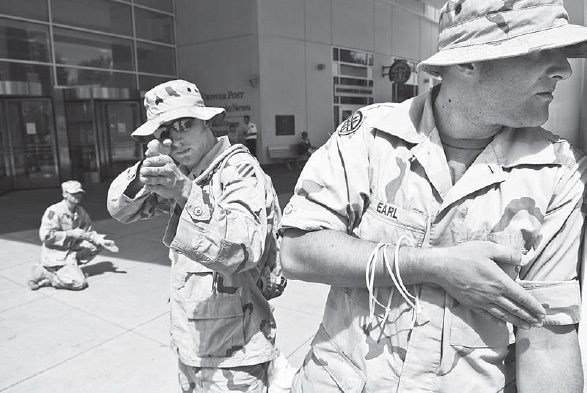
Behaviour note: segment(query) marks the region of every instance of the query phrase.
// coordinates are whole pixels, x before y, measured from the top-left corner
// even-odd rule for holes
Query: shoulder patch
[[[353,133],[360,127],[364,120],[364,116],[360,110],[357,110],[338,127],[337,133],[340,135],[347,135]]]
[[[236,164],[236,171],[239,177],[244,178],[252,177],[256,177],[255,170],[253,164],[248,162],[243,162]]]
[[[51,220],[54,218],[55,214],[56,213],[52,210],[50,211],[49,211],[48,215],[48,219]]]

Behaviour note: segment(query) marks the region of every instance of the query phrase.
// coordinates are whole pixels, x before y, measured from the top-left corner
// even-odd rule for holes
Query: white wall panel
[[[332,67],[328,67],[332,60],[332,51],[330,45],[312,43],[306,42],[306,100],[307,122],[305,129],[300,128],[300,131],[307,131],[312,144],[318,146],[324,143],[329,137],[329,133],[333,132],[336,126],[333,123]],[[321,70],[316,69],[318,64],[325,64],[325,68]]]
[[[392,54],[396,57],[403,57],[409,59],[418,60],[420,52],[420,17],[399,7],[394,7],[392,19]]]
[[[222,0],[222,2],[210,1],[176,0],[176,12],[178,45],[188,45],[194,43],[252,34],[256,34],[256,10],[253,6],[253,0]]]
[[[304,39],[304,0],[257,0],[258,6],[258,30],[260,36],[268,35],[285,37],[297,39]]]
[[[422,18],[420,22],[420,26],[421,28],[420,32],[419,55],[415,60],[423,60],[429,57],[436,52],[437,39],[438,33],[438,24],[429,20]]]
[[[305,39],[308,41],[329,44],[331,43],[331,23],[332,19],[331,10],[331,0],[305,0],[305,28],[306,34]]]
[[[373,28],[374,18],[374,13],[373,0],[333,0],[332,14],[333,12],[332,28],[333,45],[338,46],[373,51],[373,38],[374,32]]]
[[[374,32],[374,52],[391,56],[392,54],[392,6],[389,2],[374,1],[374,22],[373,26]]]
[[[263,151],[257,154],[267,157],[266,146],[278,144],[291,144],[299,141],[301,131],[306,129],[306,59],[303,41],[287,39],[279,37],[259,37],[259,62],[261,109],[261,119],[256,124],[261,124],[262,141]],[[294,115],[296,135],[288,136],[275,136],[275,115]]]
[[[390,102],[392,98],[392,84],[387,75],[389,69],[385,69],[386,75],[382,77],[383,73],[382,66],[388,67],[392,64],[391,57],[386,55],[374,54],[373,77],[373,89],[374,101],[375,103],[382,102]]]
[[[256,38],[249,36],[182,47],[179,51],[179,77],[196,83],[204,97],[206,105],[222,107],[226,108],[227,112],[224,125],[215,129],[219,131],[228,131],[228,122],[239,123],[237,126],[243,127],[242,115],[249,114],[253,120],[259,116],[259,89],[251,86],[248,79],[258,72],[257,56],[250,53],[256,53]]]

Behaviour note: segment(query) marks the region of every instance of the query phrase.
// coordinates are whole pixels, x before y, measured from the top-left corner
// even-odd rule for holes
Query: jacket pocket
[[[185,300],[184,307],[194,342],[194,348],[198,352],[200,357],[229,357],[236,351],[242,348],[245,344],[244,333],[243,309],[241,297],[236,296],[225,296],[204,300]]]
[[[321,391],[329,387],[327,391],[341,391],[345,393],[359,393],[363,391],[366,383],[366,378],[361,370],[356,366],[352,362],[338,347],[332,340],[322,325],[321,325],[312,343],[312,347],[314,355],[318,363],[326,372],[331,380],[315,381],[311,381],[320,387]]]

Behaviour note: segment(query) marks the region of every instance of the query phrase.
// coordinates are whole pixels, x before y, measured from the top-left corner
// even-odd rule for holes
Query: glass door
[[[45,98],[37,98],[33,99],[6,99],[5,103],[8,141],[9,150],[4,159],[5,170],[14,178],[14,188],[38,188],[47,187],[59,184],[55,133],[52,105],[50,100]]]
[[[12,152],[10,148],[9,139],[9,133],[5,132],[1,132],[0,135],[0,195],[14,188],[13,179],[11,175]],[[4,101],[0,99],[0,129],[8,129],[5,123],[6,118],[5,113]]]
[[[140,124],[139,102],[113,101],[101,101],[103,125],[101,131],[100,156],[103,163],[103,176],[107,178],[111,178],[116,176],[125,169],[131,166],[143,157],[144,146],[132,139],[131,134]]]
[[[90,101],[75,101],[73,102],[67,102],[65,106],[67,125],[69,152],[71,162],[72,178],[82,182],[93,182],[95,183],[100,181],[99,170],[99,165],[96,154],[97,148],[96,130],[94,124],[94,104]]]

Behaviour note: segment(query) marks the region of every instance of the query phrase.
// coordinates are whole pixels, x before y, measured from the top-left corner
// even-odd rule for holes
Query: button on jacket
[[[446,247],[472,240],[490,240],[523,252],[530,260],[521,270],[508,272],[547,308],[546,325],[574,324],[579,321],[578,259],[583,216],[581,210],[584,188],[578,163],[586,159],[566,141],[541,128],[505,129],[498,133],[457,182],[453,184],[432,112],[432,92],[399,104],[377,104],[361,109],[339,126],[336,133],[310,159],[298,180],[293,197],[284,210],[282,228],[297,228],[308,231],[333,229],[370,241],[391,244],[387,251],[392,253],[399,239],[405,237],[401,244],[416,247]],[[383,324],[383,307],[374,309],[378,323],[369,324],[369,295],[367,289],[331,287],[321,325],[312,343],[312,351],[318,362],[306,361],[294,382],[294,392],[309,391],[380,392],[500,392],[515,388],[514,334],[511,326],[502,327],[488,322],[453,299],[441,287],[431,284],[422,284],[407,287],[417,299],[417,309],[411,308],[393,287],[378,288],[377,299],[384,305],[393,292],[391,314]]]
[[[170,212],[170,217],[163,241],[170,248],[171,268],[171,344],[183,364],[199,367],[234,367],[264,363],[275,357],[274,345],[276,324],[269,305],[256,285],[262,267],[271,258],[276,258],[275,225],[280,212],[277,198],[270,179],[262,170],[257,162],[242,145],[231,146],[227,138],[222,136],[215,146],[189,175],[193,180],[192,192],[183,208],[143,189],[132,199],[125,195],[124,191],[136,176],[138,164],[122,173],[112,183],[108,197],[108,208],[113,217],[122,222],[131,222]]]

